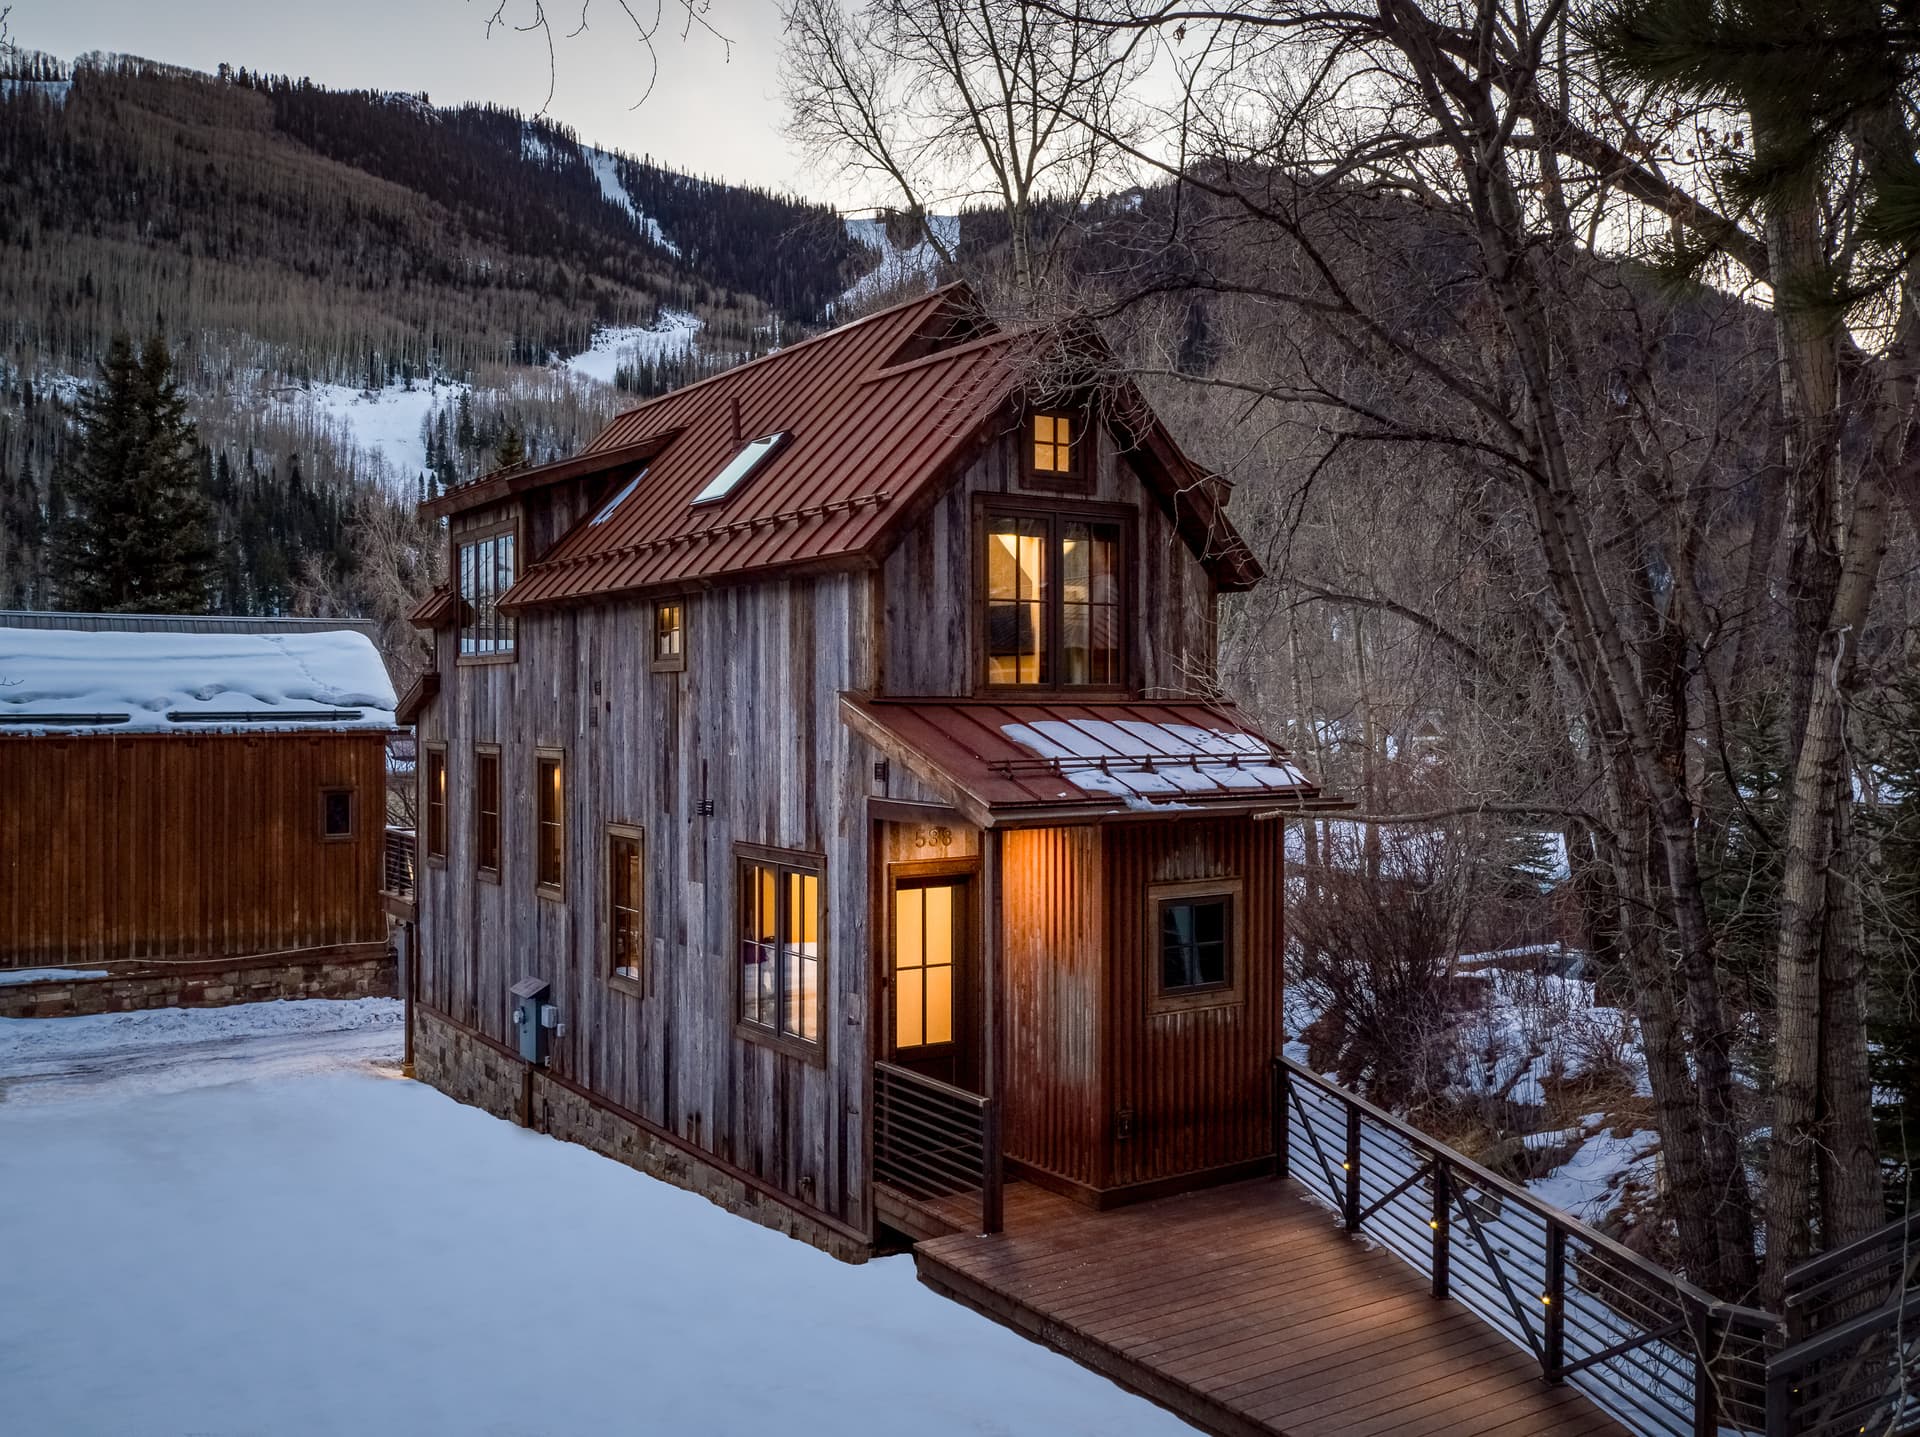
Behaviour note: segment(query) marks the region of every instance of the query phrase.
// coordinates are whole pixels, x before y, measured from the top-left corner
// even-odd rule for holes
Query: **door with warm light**
[[[974,1082],[970,1020],[971,958],[971,886],[965,874],[940,874],[894,880],[891,899],[888,989],[890,996],[889,1044],[892,1062],[966,1088]]]

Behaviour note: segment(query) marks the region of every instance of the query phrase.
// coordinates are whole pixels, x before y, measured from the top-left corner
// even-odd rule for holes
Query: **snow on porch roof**
[[[1184,703],[955,702],[869,699],[843,694],[843,713],[870,741],[989,816],[1072,809],[1096,816],[1231,807],[1316,800],[1319,790],[1288,758],[1229,707]]]
[[[306,630],[272,633],[138,632],[0,627],[0,735],[54,732],[184,732],[393,728],[396,695],[378,652],[366,635],[348,630]]]

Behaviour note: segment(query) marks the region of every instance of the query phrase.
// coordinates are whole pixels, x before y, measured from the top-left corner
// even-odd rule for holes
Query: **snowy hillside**
[[[859,307],[915,280],[928,287],[936,282],[942,261],[939,249],[926,238],[904,248],[895,245],[883,220],[875,218],[847,218],[847,235],[874,255],[873,267],[842,294],[835,308]],[[928,224],[942,245],[951,253],[960,241],[960,221],[958,216],[931,216]]]
[[[591,348],[564,361],[565,370],[580,378],[610,385],[614,384],[619,367],[641,360],[655,360],[687,353],[695,344],[703,322],[696,316],[685,311],[662,310],[658,324],[652,327],[626,327],[602,329],[595,333]]]

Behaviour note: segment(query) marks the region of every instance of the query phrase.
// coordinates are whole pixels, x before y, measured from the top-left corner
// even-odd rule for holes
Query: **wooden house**
[[[61,1014],[133,1007],[390,992],[393,974],[380,889],[386,828],[387,748],[397,701],[383,663],[367,634],[335,621],[0,613],[0,983],[0,1013]]]
[[[947,287],[624,412],[574,458],[464,484],[424,506],[447,524],[451,582],[416,613],[438,657],[417,702],[424,844],[418,886],[417,1072],[452,1093],[620,1156],[851,1257],[893,1231],[935,1227],[958,1200],[992,1228],[1008,1176],[1103,1206],[1273,1169],[1271,1063],[1281,1044],[1282,809],[1312,805],[1315,786],[1216,694],[1216,600],[1262,577],[1226,516],[1227,485],[1191,461],[1126,384],[1037,383],[1094,341],[994,328],[962,287]]]

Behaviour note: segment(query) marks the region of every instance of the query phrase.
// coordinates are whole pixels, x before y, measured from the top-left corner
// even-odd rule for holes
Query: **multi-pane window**
[[[446,855],[447,833],[447,769],[445,749],[429,748],[426,752],[425,775],[425,802],[426,853],[429,858],[444,859]]]
[[[1075,417],[1066,413],[1043,413],[1032,416],[1032,469],[1036,476],[1073,477],[1079,474],[1077,445],[1080,437],[1077,433]]]
[[[351,838],[353,833],[353,791],[348,788],[326,788],[321,793],[321,824],[322,838],[330,840],[343,840]]]
[[[611,828],[607,838],[607,873],[608,941],[612,973],[617,978],[639,980],[642,976],[641,960],[643,872],[641,838],[637,829]]]
[[[564,857],[564,780],[562,755],[555,752],[540,752],[536,757],[535,793],[536,849],[536,886],[557,894],[562,889]]]
[[[485,875],[498,877],[501,861],[500,810],[500,756],[497,748],[475,751],[473,799],[474,809],[474,851],[476,868]]]
[[[809,1044],[819,1042],[821,1026],[821,872],[810,860],[743,855],[739,867],[740,936],[740,1016],[743,1026],[776,1037]]]
[[[943,1045],[953,1042],[954,1014],[954,967],[958,885],[950,879],[911,884],[903,883],[895,889],[894,981],[895,1049],[906,1050]]]
[[[1159,909],[1160,992],[1169,996],[1224,989],[1232,982],[1231,926],[1232,898],[1225,894],[1160,900]]]
[[[652,668],[657,671],[680,671],[685,666],[685,608],[682,600],[662,600],[653,606]]]
[[[985,682],[993,686],[1124,687],[1123,521],[1064,513],[1011,512],[985,517]]]
[[[462,657],[506,656],[514,653],[514,618],[498,609],[498,601],[515,580],[515,534],[509,529],[457,546],[459,590],[463,605],[459,650]]]

